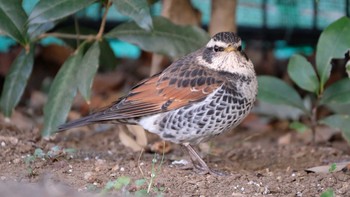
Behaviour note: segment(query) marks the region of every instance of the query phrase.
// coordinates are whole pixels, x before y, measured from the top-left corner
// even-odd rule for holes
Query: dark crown
[[[215,41],[221,41],[227,43],[237,43],[242,39],[232,32],[221,32],[216,34],[211,38]]]

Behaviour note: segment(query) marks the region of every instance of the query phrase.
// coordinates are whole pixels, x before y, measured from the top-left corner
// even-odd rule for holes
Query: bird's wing
[[[219,74],[202,66],[189,63],[185,65],[175,63],[159,74],[142,81],[138,84],[124,97],[115,103],[98,112],[92,117],[93,121],[106,121],[116,119],[120,119],[135,118],[173,110],[204,99],[211,93],[221,86],[224,82],[223,78],[219,76]]]

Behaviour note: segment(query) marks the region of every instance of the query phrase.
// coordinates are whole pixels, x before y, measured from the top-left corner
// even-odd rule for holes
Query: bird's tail
[[[94,123],[92,115],[91,115],[84,117],[64,124],[63,124],[58,127],[58,131],[56,132],[59,132],[74,128],[84,126],[89,125]]]

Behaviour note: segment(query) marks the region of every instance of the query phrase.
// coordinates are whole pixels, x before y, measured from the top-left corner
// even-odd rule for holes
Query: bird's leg
[[[213,175],[217,175],[221,176],[226,174],[219,172],[215,172],[210,169],[206,163],[198,154],[193,148],[191,145],[187,144],[183,144],[183,145],[187,150],[190,156],[194,169],[200,174],[207,174],[209,173]]]

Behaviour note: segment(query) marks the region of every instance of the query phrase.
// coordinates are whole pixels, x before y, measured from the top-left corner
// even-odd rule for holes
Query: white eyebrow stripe
[[[227,43],[220,41],[215,41],[212,39],[208,42],[207,47],[214,47],[215,45],[221,47],[226,47],[227,45]]]

